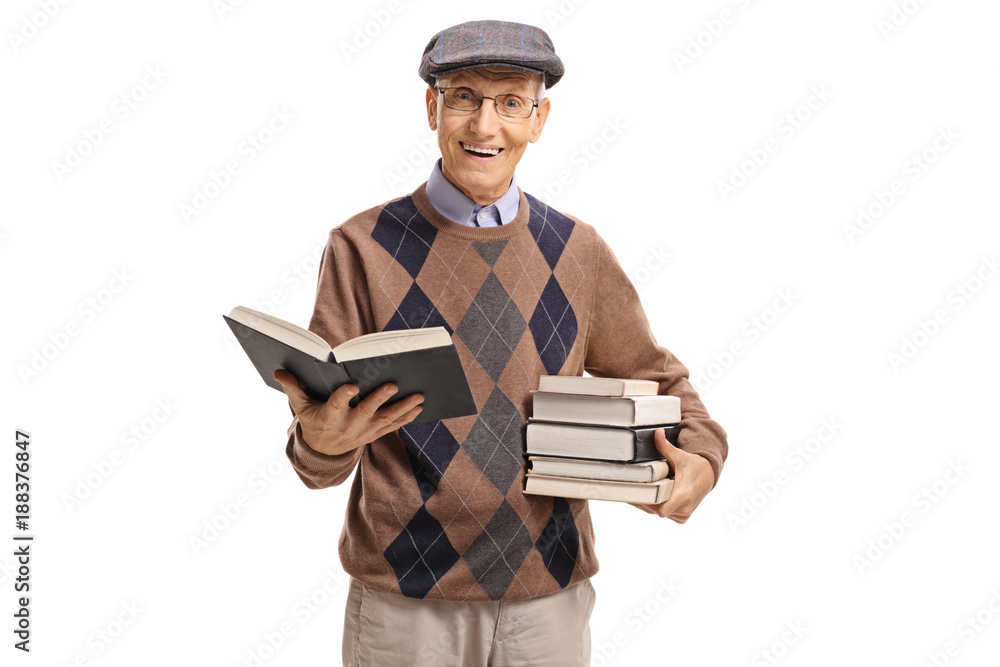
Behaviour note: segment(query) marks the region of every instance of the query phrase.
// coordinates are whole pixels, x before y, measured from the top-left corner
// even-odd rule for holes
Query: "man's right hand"
[[[396,393],[397,387],[392,383],[387,383],[377,388],[352,408],[348,403],[358,392],[358,387],[351,384],[342,385],[324,402],[313,401],[302,389],[293,374],[280,368],[273,373],[273,378],[281,384],[294,414],[298,417],[304,439],[311,449],[324,454],[333,455],[342,454],[363,446],[415,419],[422,409],[423,394],[414,393],[388,407],[382,405]]]

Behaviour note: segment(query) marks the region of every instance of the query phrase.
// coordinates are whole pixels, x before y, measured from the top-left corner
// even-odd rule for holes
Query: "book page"
[[[451,345],[451,337],[443,326],[426,328],[383,331],[364,335],[345,342],[332,349],[337,362],[380,356],[421,349]]]
[[[242,324],[324,361],[328,359],[331,349],[324,339],[315,333],[276,317],[242,306],[236,306],[228,317]]]

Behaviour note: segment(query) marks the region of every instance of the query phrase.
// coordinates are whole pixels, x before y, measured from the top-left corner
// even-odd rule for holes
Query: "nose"
[[[470,118],[470,130],[477,136],[487,137],[496,134],[499,125],[501,121],[495,108],[493,99],[488,98],[484,98],[480,107],[474,112]]]

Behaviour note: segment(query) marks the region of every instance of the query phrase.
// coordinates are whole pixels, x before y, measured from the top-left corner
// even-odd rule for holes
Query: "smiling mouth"
[[[491,157],[497,155],[505,149],[499,148],[484,148],[473,146],[464,142],[460,142],[460,146],[468,153],[472,155],[484,157]]]

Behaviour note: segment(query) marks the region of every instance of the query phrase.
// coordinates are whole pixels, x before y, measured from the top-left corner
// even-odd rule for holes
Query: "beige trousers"
[[[590,663],[590,638],[589,621],[595,602],[595,592],[589,580],[549,595],[522,601],[474,602],[456,602],[415,599],[372,589],[352,577],[346,607],[343,646],[343,664],[347,667],[509,667],[520,666],[543,667],[587,667]]]

